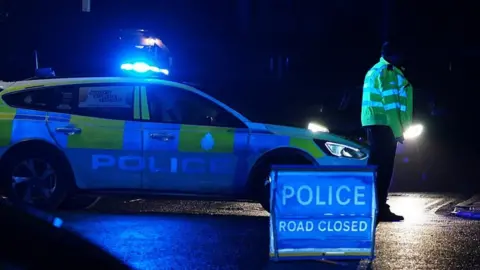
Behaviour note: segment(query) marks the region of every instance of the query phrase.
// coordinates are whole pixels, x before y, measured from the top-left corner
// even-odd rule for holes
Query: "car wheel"
[[[270,213],[271,209],[270,210],[271,185],[271,177],[269,176],[264,180],[263,195],[260,197],[259,202],[264,209],[265,210]]]
[[[48,210],[52,210],[57,209],[66,197],[71,186],[72,174],[66,161],[60,156],[43,151],[38,152],[24,153],[14,153],[8,156],[3,167],[2,175],[8,199],[14,203],[27,204],[39,209]]]
[[[93,207],[100,201],[101,197],[92,196],[84,195],[79,195],[77,196],[69,197],[61,204],[59,208],[63,210],[82,210],[89,209]]]
[[[270,174],[272,165],[310,165],[313,163],[301,156],[294,155],[290,158],[286,157],[276,158],[269,161],[263,162],[263,164],[259,166],[255,170],[254,175],[254,196],[256,199],[267,212],[270,212],[270,201],[271,193],[270,195],[271,183],[272,179],[270,178]]]

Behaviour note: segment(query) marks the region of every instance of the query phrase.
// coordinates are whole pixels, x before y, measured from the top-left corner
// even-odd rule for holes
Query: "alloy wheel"
[[[54,169],[52,167],[48,162],[42,159],[31,158],[23,161],[14,166],[12,173],[12,179],[11,186],[13,194],[19,199],[26,203],[34,205],[48,201],[51,197],[57,186],[57,176]]]

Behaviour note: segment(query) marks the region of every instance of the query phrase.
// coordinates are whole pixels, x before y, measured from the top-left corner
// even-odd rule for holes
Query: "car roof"
[[[107,83],[140,83],[157,84],[180,88],[193,92],[213,102],[222,107],[236,116],[244,122],[251,122],[240,113],[239,113],[222,102],[207,94],[189,85],[172,81],[158,79],[148,78],[124,77],[80,77],[78,78],[63,78],[41,79],[19,81],[6,85],[5,89],[0,92],[0,96],[6,94],[24,90],[30,90],[34,91],[36,88],[43,89],[43,87],[59,86],[64,85],[84,84]]]
[[[62,78],[42,79],[28,80],[12,82],[5,86],[5,88],[2,94],[14,92],[26,89],[33,89],[37,87],[44,87],[66,85],[78,84],[111,83],[140,83],[159,84],[182,88],[186,90],[200,91],[193,87],[188,85],[176,82],[166,80],[147,78],[123,77],[80,77],[78,78]]]

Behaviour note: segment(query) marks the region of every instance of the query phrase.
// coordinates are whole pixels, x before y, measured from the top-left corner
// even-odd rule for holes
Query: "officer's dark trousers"
[[[389,211],[387,204],[388,191],[389,189],[392,177],[397,144],[395,137],[390,127],[378,125],[379,126],[369,126],[365,127],[367,134],[367,138],[370,145],[370,156],[368,161],[368,165],[377,166],[376,191],[377,194],[378,208],[380,212],[385,211]]]

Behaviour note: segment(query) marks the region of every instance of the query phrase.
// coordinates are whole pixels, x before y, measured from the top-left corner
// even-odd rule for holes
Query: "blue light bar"
[[[51,68],[38,68],[40,69],[36,69],[35,73],[35,77],[40,78],[53,78],[57,75],[55,75],[55,71]]]
[[[161,73],[168,76],[169,74],[169,70],[167,69],[161,69],[155,66],[152,66],[144,62],[137,62],[133,63],[125,63],[121,65],[121,69],[127,71],[132,71],[138,73],[146,73],[148,72]]]

